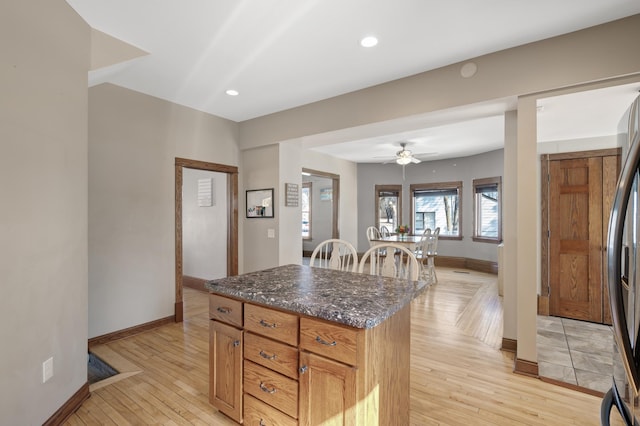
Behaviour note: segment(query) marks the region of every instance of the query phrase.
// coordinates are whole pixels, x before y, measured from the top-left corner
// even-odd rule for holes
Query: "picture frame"
[[[290,183],[285,183],[285,206],[292,207],[299,207],[299,188],[298,184]]]
[[[268,188],[269,189],[246,190],[246,218],[274,218],[274,188]]]
[[[321,188],[320,191],[320,200],[323,201],[332,201],[332,195],[333,189],[331,188]]]

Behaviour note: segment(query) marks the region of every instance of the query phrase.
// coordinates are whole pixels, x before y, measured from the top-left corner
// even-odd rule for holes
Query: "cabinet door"
[[[311,353],[300,352],[299,397],[299,425],[356,425],[358,416],[356,404],[357,400],[356,389],[356,369],[351,367]]]
[[[209,392],[211,404],[221,412],[238,422],[242,422],[242,394],[243,358],[243,331],[216,321],[210,321],[210,388]]]

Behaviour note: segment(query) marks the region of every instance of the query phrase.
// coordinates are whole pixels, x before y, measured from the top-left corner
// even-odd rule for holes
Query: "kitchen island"
[[[209,281],[205,285],[210,292],[210,401],[219,410],[238,422],[251,425],[313,425],[326,423],[335,424],[370,425],[409,424],[410,302],[425,290],[427,283],[411,281],[297,265],[288,265],[242,275]]]

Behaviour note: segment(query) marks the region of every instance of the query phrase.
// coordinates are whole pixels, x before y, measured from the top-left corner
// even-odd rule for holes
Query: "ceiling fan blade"
[[[421,160],[414,157],[411,157],[411,162],[416,164],[421,162]]]

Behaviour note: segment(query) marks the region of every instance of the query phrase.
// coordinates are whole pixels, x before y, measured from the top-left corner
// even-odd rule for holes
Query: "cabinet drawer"
[[[298,342],[298,317],[295,315],[269,309],[250,304],[245,304],[244,309],[245,330],[252,331],[258,334],[277,340],[281,341],[293,346],[297,346]]]
[[[298,418],[298,382],[266,368],[245,359],[244,364],[244,377],[243,384],[244,392],[250,394],[266,403],[295,418]]]
[[[242,321],[243,317],[242,312],[242,302],[214,294],[209,294],[209,304],[210,318],[233,325],[240,327],[242,327]]]
[[[253,426],[298,426],[298,421],[290,417],[278,410],[246,393],[244,396],[244,425]]]
[[[256,363],[276,371],[294,379],[298,379],[298,349],[252,333],[246,333],[245,337],[244,350],[245,359],[248,359]]]
[[[360,330],[331,324],[307,318],[300,318],[300,349],[315,353],[352,365],[357,365],[357,356],[359,348],[359,337],[364,335],[364,330]]]

